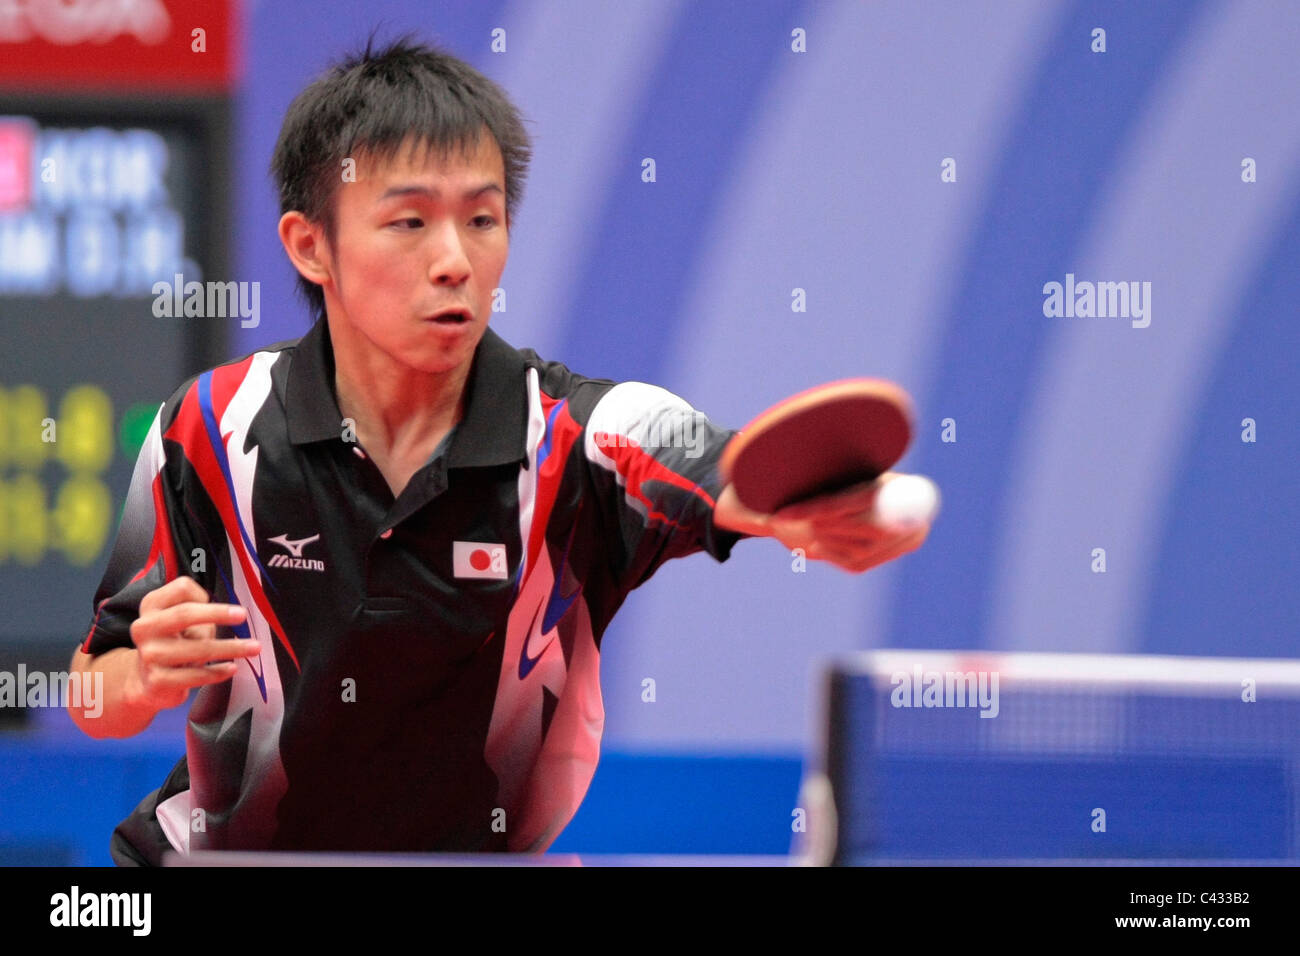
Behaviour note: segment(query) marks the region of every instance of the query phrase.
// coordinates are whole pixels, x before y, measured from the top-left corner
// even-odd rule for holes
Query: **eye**
[[[423,221],[417,217],[410,217],[393,221],[388,225],[402,228],[403,230],[409,226],[409,228],[418,228],[423,225]]]
[[[495,218],[489,215],[481,215],[474,218],[472,221],[477,224],[481,224],[485,228],[496,224]]]

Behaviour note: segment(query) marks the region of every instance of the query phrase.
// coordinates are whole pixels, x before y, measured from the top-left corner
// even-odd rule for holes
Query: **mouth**
[[[427,317],[426,321],[430,321],[440,325],[463,325],[472,321],[472,315],[469,311],[464,309],[453,308],[438,312],[431,316]]]

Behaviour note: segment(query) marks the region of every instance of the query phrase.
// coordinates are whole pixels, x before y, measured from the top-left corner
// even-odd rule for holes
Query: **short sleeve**
[[[735,431],[718,426],[678,396],[658,386],[627,381],[610,387],[594,406],[584,431],[583,448],[598,500],[612,536],[617,578],[628,591],[647,581],[666,560],[704,551],[720,562],[727,560],[735,543],[746,535],[716,527],[713,515],[722,486],[718,465],[722,452]]]
[[[93,600],[93,617],[81,650],[94,656],[119,647],[133,647],[129,629],[138,616],[140,602],[146,594],[180,575],[180,556],[185,556],[185,569],[189,568],[189,556],[194,545],[173,470],[169,468],[161,430],[163,405],[156,414],[137,459],[116,538],[103,577]]]

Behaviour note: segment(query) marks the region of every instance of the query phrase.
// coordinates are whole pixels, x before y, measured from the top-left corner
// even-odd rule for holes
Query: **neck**
[[[443,373],[425,373],[394,363],[389,357],[337,334],[331,324],[330,331],[335,363],[334,380],[341,414],[356,421],[356,435],[362,444],[376,452],[383,451],[399,454],[409,451],[419,452],[427,445],[435,445],[464,416],[464,394],[472,361]]]

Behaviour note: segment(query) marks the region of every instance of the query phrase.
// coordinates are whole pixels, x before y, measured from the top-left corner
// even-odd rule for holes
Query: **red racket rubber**
[[[899,385],[880,379],[859,378],[831,382],[798,393],[768,408],[731,439],[720,460],[723,481],[732,484],[742,505],[766,515],[792,503],[874,479],[894,465],[906,451],[913,433],[913,414],[909,396]]]

